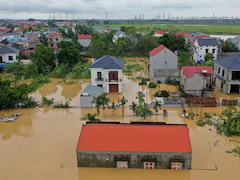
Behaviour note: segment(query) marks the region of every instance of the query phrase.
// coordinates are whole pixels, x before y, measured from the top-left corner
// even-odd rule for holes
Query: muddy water
[[[130,169],[124,170],[119,169],[85,168],[77,168],[76,155],[75,150],[81,128],[82,121],[80,119],[84,114],[89,112],[93,113],[95,109],[60,109],[43,108],[39,109],[19,109],[0,112],[0,116],[5,115],[10,115],[14,113],[21,113],[23,114],[19,119],[12,123],[0,123],[0,179],[13,180],[24,180],[28,179],[41,180],[51,180],[55,179],[62,180],[90,180],[101,179],[106,180],[119,179],[140,179],[138,180],[152,179],[175,180],[175,179],[186,180],[196,180],[209,179],[214,180],[239,179],[240,158],[230,154],[224,152],[237,146],[237,143],[229,142],[229,139],[240,140],[240,138],[228,138],[218,135],[212,127],[197,127],[193,121],[188,119],[182,119],[181,114],[181,109],[168,109],[169,115],[167,118],[163,118],[160,111],[158,116],[154,116],[146,121],[165,121],[168,123],[185,123],[188,125],[193,149],[192,166],[193,170],[183,171],[157,170]],[[133,117],[131,110],[125,109],[125,117],[122,117],[122,109],[117,109],[116,116],[112,116],[112,110],[107,110],[103,120],[107,121],[115,121],[128,122],[133,120],[137,121],[137,118]],[[220,113],[224,108],[204,108],[204,111],[209,112],[215,111]]]
[[[235,99],[240,98],[240,94],[238,93],[231,93],[230,95],[223,93],[221,89],[217,88],[216,87],[214,94],[213,92],[213,97],[217,97],[216,98],[218,102],[220,97],[221,98],[229,100],[237,100]]]

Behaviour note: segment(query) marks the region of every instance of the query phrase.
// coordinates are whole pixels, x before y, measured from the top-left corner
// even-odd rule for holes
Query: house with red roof
[[[59,43],[62,39],[62,33],[60,32],[51,32],[49,33],[45,36],[49,39],[48,40],[50,47],[54,48],[52,49],[57,49],[57,43]]]
[[[12,31],[12,32],[21,33],[19,34],[23,35],[23,31],[21,29],[17,29]]]
[[[177,53],[175,53],[166,47],[162,44],[149,52],[150,57],[148,58],[150,59],[148,69],[149,67],[149,71],[152,78],[155,82],[159,80],[162,82],[166,82],[164,81],[169,77],[178,77],[180,76],[180,72],[178,66],[178,58]]]
[[[76,150],[77,152],[77,157],[78,167],[88,167],[111,168],[131,168],[154,169],[191,169],[192,151],[188,127],[185,125],[157,124],[110,124],[99,123],[95,124],[89,124],[83,125],[80,135]]]
[[[154,37],[162,37],[163,35],[167,33],[167,32],[163,30],[158,30],[160,31],[155,32]]]
[[[183,89],[186,94],[190,94],[195,96],[199,96],[199,97],[203,96],[205,90],[209,88],[212,88],[213,82],[213,67],[211,66],[183,66],[181,70],[181,80],[180,82]]]
[[[88,47],[91,43],[92,35],[90,34],[81,34],[79,35],[78,36],[78,42],[81,46],[86,47]]]

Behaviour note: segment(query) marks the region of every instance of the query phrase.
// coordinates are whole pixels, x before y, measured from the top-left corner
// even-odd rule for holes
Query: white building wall
[[[9,63],[18,62],[17,55],[18,54],[12,53],[10,54],[0,54],[0,56],[2,56],[3,63]],[[13,60],[9,61],[9,56],[12,56],[13,58]]]
[[[82,46],[84,47],[88,47],[90,45],[91,41],[91,39],[78,39],[78,43]]]

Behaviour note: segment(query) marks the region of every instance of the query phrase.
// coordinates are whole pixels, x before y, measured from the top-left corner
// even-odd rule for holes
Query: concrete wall
[[[88,47],[90,45],[91,41],[91,39],[78,39],[78,43],[82,46],[84,47]]]
[[[17,55],[19,54],[11,53],[9,54],[0,54],[1,57],[2,55],[2,59],[3,63],[9,63],[18,62]],[[13,60],[9,61],[9,56],[12,56],[13,58]]]
[[[158,169],[170,169],[170,158],[176,155],[182,155],[185,160],[184,166],[183,169],[191,169],[192,155],[192,153],[147,153],[127,152],[113,152],[93,151],[77,151],[78,168],[79,167],[98,167],[115,168],[116,166],[115,157],[118,155],[127,155],[130,157],[130,161],[128,163],[128,167],[131,168],[143,168],[143,163],[142,158],[145,156],[149,156],[153,157],[157,159],[157,161],[155,164],[155,168]]]
[[[214,60],[218,59],[217,58],[218,51],[218,47],[216,46],[199,46],[197,40],[194,45],[196,48],[196,50],[194,52],[193,58],[195,61],[196,62],[200,60],[204,60],[205,58],[206,53],[206,49],[210,50],[208,52],[208,53],[213,53],[213,55],[214,56]],[[213,51],[213,49],[215,49],[215,53],[214,54]]]
[[[80,107],[83,108],[91,108],[96,106],[93,104],[92,105],[92,101],[95,99],[91,96],[80,96]]]
[[[228,85],[225,83],[223,83],[223,88],[221,88],[221,86],[222,82],[217,78],[216,79],[216,86],[220,89],[225,93],[227,94],[228,92]]]
[[[118,91],[119,89],[118,93],[122,93],[123,85],[123,70],[121,69],[108,69],[96,68],[92,68],[91,71],[91,79],[92,85],[102,85],[104,89],[105,92],[109,93],[109,84],[118,84]],[[111,82],[105,81],[109,79],[109,72],[112,71],[118,71],[118,79],[122,81],[115,82]],[[101,72],[102,74],[103,81],[96,81],[97,76],[97,72]]]

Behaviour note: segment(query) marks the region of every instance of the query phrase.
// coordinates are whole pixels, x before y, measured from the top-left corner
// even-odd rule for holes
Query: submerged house
[[[133,168],[156,169],[191,169],[192,157],[192,151],[188,127],[185,125],[173,125],[169,124],[157,125],[145,124],[147,125],[125,124],[100,124],[89,124],[83,125],[80,135],[76,151],[77,153],[77,157],[78,167],[120,168]]]
[[[213,81],[213,67],[211,66],[183,66],[181,70],[181,80],[180,82],[183,89],[186,94],[190,94],[196,96],[203,96],[204,91],[208,88],[212,87]]]
[[[78,35],[78,42],[81,46],[86,47],[88,47],[89,46],[91,42],[92,36],[91,34],[85,34],[87,35],[82,34],[80,35]]]
[[[165,82],[168,77],[178,77],[180,76],[178,66],[178,56],[168,48],[161,44],[161,45],[149,52],[150,56],[150,61],[148,66],[150,74],[150,75],[155,82],[159,80],[163,82]]]
[[[0,47],[0,69],[2,69],[6,66],[4,65],[7,64],[16,62],[20,61],[18,59],[19,54],[19,50],[9,46],[3,46],[5,47]]]
[[[121,31],[119,31],[115,33],[113,37],[113,43],[116,43],[117,42],[119,38],[123,38],[127,37],[127,34]]]
[[[225,93],[227,94],[234,93],[240,93],[240,55],[234,55],[220,59],[214,61],[214,72],[216,79],[216,86],[220,89]]]
[[[95,98],[99,97],[104,91],[105,90],[101,87],[88,84],[82,92],[81,91],[80,98],[80,107],[83,108],[90,108],[95,107],[95,104],[92,103],[94,99]]]
[[[108,55],[105,56],[93,62],[91,66],[89,67],[91,71],[91,81],[92,85],[98,86],[104,88],[104,91],[108,93],[113,92],[115,92],[122,93],[123,85],[123,75],[124,61],[112,56]]]

